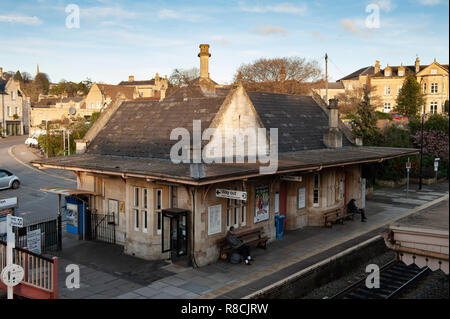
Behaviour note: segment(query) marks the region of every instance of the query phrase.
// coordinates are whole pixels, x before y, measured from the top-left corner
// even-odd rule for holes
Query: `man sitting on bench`
[[[365,214],[364,209],[360,209],[356,206],[355,201],[355,199],[351,199],[349,203],[348,202],[347,207],[348,213],[349,213],[361,214],[361,222],[365,222],[367,219],[365,216]]]
[[[226,236],[227,241],[233,249],[237,250],[237,251],[241,256],[245,258],[245,263],[246,265],[250,265],[250,261],[252,261],[252,257],[250,255],[250,248],[246,245],[235,235],[233,226],[231,226]]]

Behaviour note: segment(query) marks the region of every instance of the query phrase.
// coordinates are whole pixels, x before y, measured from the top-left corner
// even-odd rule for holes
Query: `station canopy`
[[[42,187],[44,188],[40,188],[40,190],[45,192],[57,194],[66,196],[85,195],[93,195],[98,196],[102,194],[100,193],[87,190],[73,188],[63,187]]]

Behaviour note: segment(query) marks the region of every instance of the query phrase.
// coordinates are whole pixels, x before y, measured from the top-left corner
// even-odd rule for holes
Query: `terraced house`
[[[4,136],[19,135],[27,134],[29,129],[29,117],[30,101],[29,97],[26,97],[21,88],[19,81],[15,81],[11,76],[7,81],[3,78],[3,72],[1,67],[0,69],[0,124],[1,128],[0,131]]]
[[[200,266],[217,261],[220,253],[218,242],[222,240],[231,225],[242,231],[261,230],[269,242],[276,240],[275,216],[284,214],[287,230],[300,229],[308,225],[324,226],[324,215],[340,209],[353,197],[361,207],[364,203],[364,180],[362,174],[362,164],[418,153],[416,149],[402,149],[360,146],[361,141],[353,137],[339,120],[337,100],[332,100],[328,108],[308,96],[254,92],[247,92],[239,82],[230,88],[220,87],[211,80],[208,71],[209,45],[200,45],[201,77],[190,85],[182,87],[162,101],[126,101],[109,110],[108,118],[99,119],[93,126],[88,140],[79,141],[78,155],[34,161],[34,165],[40,168],[59,168],[73,171],[77,175],[78,189],[69,192],[65,190],[60,194],[69,194],[69,202],[89,207],[91,213],[103,217],[94,220],[109,220],[114,232],[114,243],[123,245],[126,253],[150,260],[171,258],[173,262],[187,261]],[[269,163],[250,161],[251,151],[241,162],[231,155],[233,161],[228,163],[211,156],[197,163],[193,161],[176,163],[171,155],[174,146],[180,142],[180,136],[172,133],[180,127],[193,146],[184,150],[195,160],[196,147],[205,147],[224,136],[215,134],[230,129],[244,130],[277,129],[277,165],[275,171],[262,173],[260,169]],[[215,133],[197,146],[194,137],[199,135],[194,121],[201,121],[201,137],[207,128],[216,128]],[[94,236],[93,225],[81,225],[80,220],[93,220],[81,214],[75,226],[90,233],[86,238]],[[272,131],[259,142],[273,150],[274,138]],[[246,195],[239,197],[221,196],[224,190]],[[239,142],[251,146],[249,140],[239,140],[232,137],[233,149]]]
[[[387,66],[383,69],[381,68],[380,61],[376,61],[374,66],[370,66],[362,68],[339,80],[335,83],[330,83],[332,88],[339,88],[332,91],[333,94],[346,93],[344,92],[363,87],[370,83],[375,89],[372,94],[380,98],[381,104],[377,110],[388,113],[393,111],[396,104],[396,99],[406,77],[410,74],[414,75],[421,86],[425,101],[424,108],[420,111],[428,114],[441,113],[445,112],[445,101],[449,100],[449,66],[439,64],[435,59],[432,64],[424,65],[420,65],[420,60],[417,56],[414,65]],[[325,90],[322,88],[321,93]]]

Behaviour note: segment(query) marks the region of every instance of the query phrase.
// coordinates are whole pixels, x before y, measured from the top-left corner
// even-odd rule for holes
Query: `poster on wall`
[[[262,186],[258,187],[255,188],[255,208],[254,223],[256,223],[270,219],[269,218],[269,198],[270,200],[269,191],[269,187],[267,184],[266,186]]]
[[[306,189],[305,187],[301,187],[299,188],[298,189],[298,209],[301,209],[306,207]]]
[[[208,208],[208,235],[212,235],[214,234],[221,233],[222,231],[222,225],[221,220],[222,222],[222,216],[221,205],[217,205],[209,207]]]

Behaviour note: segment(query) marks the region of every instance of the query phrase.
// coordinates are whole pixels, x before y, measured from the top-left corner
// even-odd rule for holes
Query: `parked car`
[[[26,139],[25,144],[30,147],[38,147],[39,145],[37,138],[37,136],[33,135],[33,136]]]
[[[20,182],[19,178],[9,171],[5,169],[0,168],[0,190],[2,189],[6,189],[11,188],[15,189],[19,188],[20,184]]]
[[[393,117],[392,118],[397,120],[402,119],[407,119],[407,117],[401,114],[397,113],[391,113],[389,114]]]

